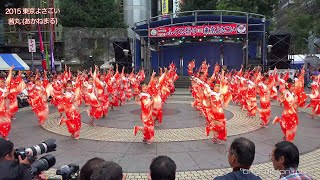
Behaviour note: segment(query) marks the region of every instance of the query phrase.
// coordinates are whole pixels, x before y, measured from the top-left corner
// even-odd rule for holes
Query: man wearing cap
[[[14,146],[12,142],[11,141],[0,138],[0,179],[3,180],[3,179],[8,180],[31,180],[32,178],[30,173],[28,170],[29,166],[30,168],[30,163],[28,159],[26,157],[23,161],[20,155],[18,158],[19,159],[19,163],[15,161],[14,152]]]

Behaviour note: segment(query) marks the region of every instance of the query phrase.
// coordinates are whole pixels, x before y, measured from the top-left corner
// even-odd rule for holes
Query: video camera
[[[65,165],[61,167],[61,168],[56,171],[56,175],[60,175],[62,178],[62,180],[75,180],[79,178],[80,172],[79,172],[80,170],[79,165],[73,164],[68,164],[70,165]]]
[[[56,139],[50,139],[45,141],[40,144],[27,148],[20,148],[15,150],[14,153],[15,158],[17,161],[19,156],[21,156],[21,160],[22,159],[28,158],[28,159],[31,164],[30,170],[29,168],[30,173],[33,177],[40,174],[43,171],[45,171],[55,165],[56,160],[54,156],[50,154],[48,154],[44,156],[37,160],[36,161],[36,156],[42,154],[51,152],[56,150],[57,145],[55,143]]]

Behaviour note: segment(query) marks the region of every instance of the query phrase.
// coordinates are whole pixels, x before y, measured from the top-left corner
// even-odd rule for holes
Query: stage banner
[[[171,27],[167,27],[149,28],[149,37],[151,38],[168,37],[172,37],[193,36],[208,36],[212,35],[216,36],[221,35],[239,35],[246,34],[247,32],[247,24],[226,24],[222,25],[213,25],[193,26],[189,26]]]
[[[167,17],[169,13],[169,5],[168,0],[162,0],[162,15],[163,17]]]

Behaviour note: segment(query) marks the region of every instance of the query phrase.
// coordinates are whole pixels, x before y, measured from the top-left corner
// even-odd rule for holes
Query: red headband
[[[5,82],[5,79],[4,78],[0,78],[0,82],[1,81]]]

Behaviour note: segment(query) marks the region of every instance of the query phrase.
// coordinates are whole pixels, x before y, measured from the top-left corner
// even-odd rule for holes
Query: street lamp
[[[124,54],[127,58],[128,56],[129,50],[127,49],[123,49]]]
[[[273,45],[268,45],[267,47],[269,54],[272,50]]]

